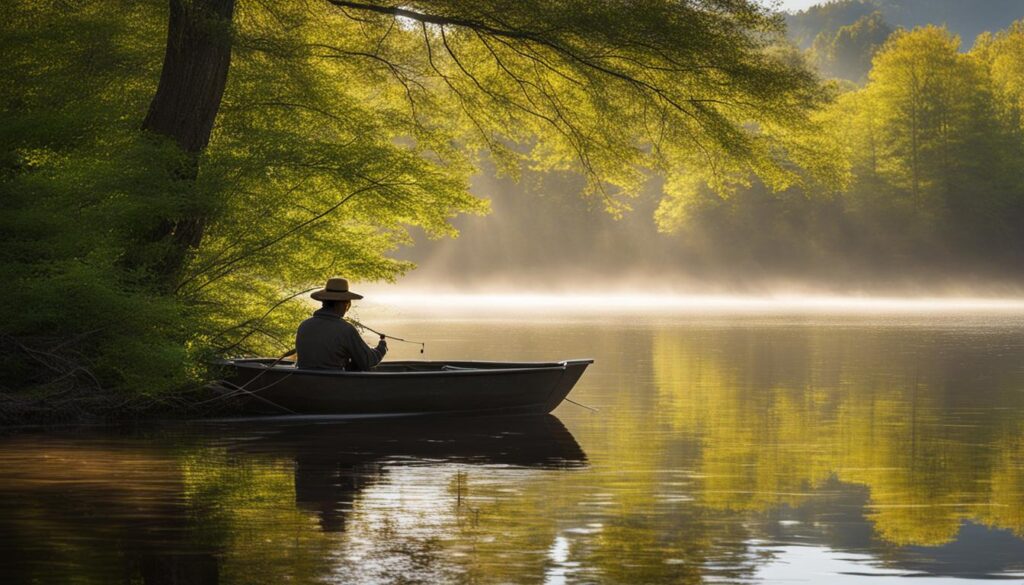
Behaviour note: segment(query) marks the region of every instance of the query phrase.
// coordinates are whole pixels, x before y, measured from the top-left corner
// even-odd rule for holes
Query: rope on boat
[[[388,335],[380,332],[363,324],[357,320],[350,317],[346,317],[344,318],[357,328],[369,331],[382,337],[396,341],[413,344],[420,345],[420,352],[421,354],[425,353],[425,342],[414,341]]]

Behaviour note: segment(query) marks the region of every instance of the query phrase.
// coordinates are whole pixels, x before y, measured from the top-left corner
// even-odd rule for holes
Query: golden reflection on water
[[[938,347],[945,339],[921,340],[935,334],[927,331],[910,338],[836,333],[784,335],[762,344],[747,336],[724,334],[713,344],[726,350],[712,357],[685,347],[689,342],[663,332],[654,337],[656,386],[666,411],[678,414],[672,427],[699,435],[701,446],[698,471],[705,478],[699,501],[712,508],[761,510],[781,504],[798,506],[829,478],[869,488],[868,515],[880,540],[896,545],[938,545],[954,540],[964,519],[1024,535],[1024,425],[1019,361],[1001,359],[984,346],[924,355],[906,348],[907,343]],[[743,368],[736,368],[735,355],[749,352]],[[899,352],[911,354],[913,359],[899,359]]]
[[[431,339],[428,358],[545,359],[591,356],[598,359],[572,397],[602,409],[598,415],[567,405],[540,422],[461,421],[260,425],[207,424],[112,433],[95,431],[0,439],[0,582],[107,582],[114,575],[143,583],[510,582],[703,583],[818,577],[843,572],[1005,577],[1024,572],[1024,324],[1017,318],[982,316],[901,319],[681,316],[497,320],[380,316],[376,320],[398,334]],[[805,558],[778,575],[779,561]],[[394,348],[395,357],[414,357],[415,348]]]

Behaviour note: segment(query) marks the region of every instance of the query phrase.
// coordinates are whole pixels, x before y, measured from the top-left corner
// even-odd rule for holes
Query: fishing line
[[[575,401],[567,397],[564,400],[571,403],[596,413],[601,411],[597,408],[588,406]]]
[[[345,319],[358,328],[366,330],[385,338],[400,342],[418,345],[420,345],[420,352],[421,354],[425,353],[425,342],[414,341],[388,335],[380,332],[361,323],[357,320],[350,317],[345,317]]]

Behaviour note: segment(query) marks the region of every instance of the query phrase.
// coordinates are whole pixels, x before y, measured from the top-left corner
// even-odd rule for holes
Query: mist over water
[[[855,297],[792,295],[754,296],[653,294],[637,293],[581,294],[568,292],[545,294],[525,292],[460,293],[419,290],[407,293],[389,291],[373,289],[372,299],[362,302],[355,310],[382,317],[412,314],[440,317],[446,315],[518,317],[523,320],[548,319],[555,313],[585,319],[598,319],[608,315],[628,315],[654,321],[681,317],[719,316],[806,317],[844,317],[869,322],[877,318],[918,316],[922,318],[941,320],[952,317],[958,319],[976,317],[1014,320],[1024,315],[1024,299],[1011,298],[925,297],[916,298],[884,297]]]
[[[496,176],[493,167],[474,177],[473,193],[490,201],[492,212],[483,216],[459,216],[452,221],[460,233],[457,238],[433,240],[414,234],[414,243],[397,251],[396,257],[414,262],[417,267],[399,279],[397,285],[363,285],[364,289],[412,294],[498,295],[511,294],[614,296],[778,298],[863,298],[988,299],[1024,298],[1024,271],[1016,265],[978,263],[924,254],[919,258],[908,258],[895,251],[869,251],[853,236],[838,235],[831,248],[825,249],[809,235],[803,238],[798,230],[820,230],[825,228],[791,225],[780,235],[779,217],[790,214],[785,197],[777,201],[762,192],[738,193],[734,211],[712,213],[691,225],[671,233],[661,232],[654,218],[664,191],[662,181],[654,178],[637,198],[613,200],[629,207],[618,216],[608,210],[606,200],[582,196],[582,178],[571,173],[539,173],[524,169],[519,180]]]

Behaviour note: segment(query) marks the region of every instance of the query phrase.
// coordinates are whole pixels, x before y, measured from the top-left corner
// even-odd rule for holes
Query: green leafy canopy
[[[484,155],[513,175],[521,167],[576,170],[587,178],[587,191],[620,212],[653,172],[670,176],[669,186],[701,181],[723,188],[754,173],[779,188],[801,180],[816,166],[803,138],[814,133],[807,114],[825,96],[814,76],[793,52],[780,47],[782,20],[753,0],[549,1],[417,1],[402,3],[295,0],[287,2],[238,1],[229,34],[232,52],[228,81],[209,145],[192,164],[169,142],[139,131],[160,72],[168,15],[164,1],[7,2],[2,9],[0,84],[0,191],[5,202],[1,269],[11,286],[3,294],[2,332],[16,338],[34,337],[45,348],[82,334],[81,358],[104,384],[160,392],[200,375],[202,361],[216,353],[260,353],[285,349],[301,304],[285,302],[334,273],[362,280],[393,279],[412,266],[387,257],[415,225],[435,237],[456,235],[448,220],[458,213],[486,213],[487,203],[469,194],[469,179]],[[173,283],[154,286],[148,272],[171,244],[145,238],[167,220],[203,216],[206,230]],[[25,357],[7,359],[13,386],[40,382],[38,363]],[[174,172],[184,164],[199,165],[195,181]],[[192,10],[201,0],[173,0]]]

